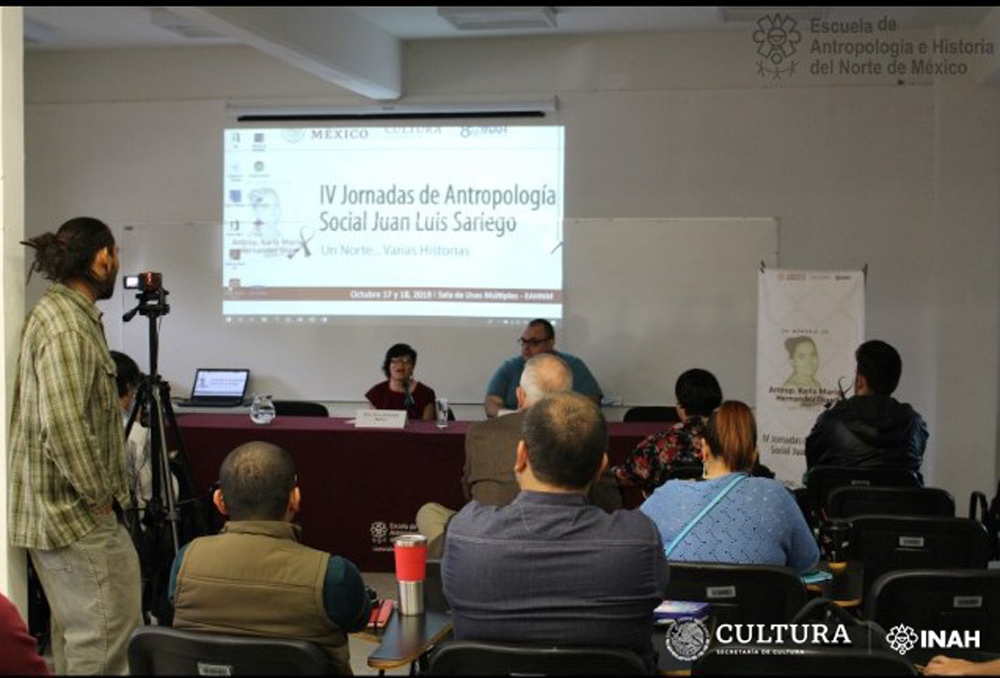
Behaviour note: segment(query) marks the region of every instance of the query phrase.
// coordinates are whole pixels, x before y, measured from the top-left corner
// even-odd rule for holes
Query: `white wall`
[[[977,77],[906,78],[797,75],[777,81],[759,78],[754,68],[754,46],[747,32],[411,42],[404,46],[404,101],[485,101],[558,95],[560,107],[552,122],[567,125],[566,218],[778,217],[780,265],[799,268],[853,268],[868,264],[867,335],[895,343],[905,360],[899,395],[923,413],[931,429],[926,475],[929,482],[950,489],[962,507],[972,489],[987,489],[997,475],[998,255],[1000,144],[995,127],[1000,117],[1000,90],[979,86]],[[91,211],[117,224],[126,219],[156,222],[212,221],[221,218],[218,140],[213,134],[226,101],[356,101],[355,97],[244,48],[28,55],[26,62],[28,194],[27,211],[30,232],[48,230],[70,216]],[[651,358],[650,369],[662,371],[665,401],[683,364],[659,364]],[[205,115],[205,127],[173,123],[200,111]],[[933,33],[912,33],[910,39],[929,39]]]
[[[8,501],[7,470],[9,466],[8,423],[15,377],[24,307],[23,264],[23,249],[18,242],[24,238],[24,154],[22,8],[1,8],[0,13],[0,225],[2,229],[3,257],[0,261],[0,314],[4,351],[0,366],[0,373],[4,387],[0,392],[0,484],[0,590],[16,604],[25,618],[27,614],[26,560],[24,550],[8,547],[7,507]]]

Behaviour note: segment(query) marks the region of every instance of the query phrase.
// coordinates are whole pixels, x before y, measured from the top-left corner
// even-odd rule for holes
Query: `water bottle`
[[[276,414],[275,408],[270,395],[255,394],[252,401],[250,413],[250,418],[254,423],[262,425],[267,425],[275,418]]]

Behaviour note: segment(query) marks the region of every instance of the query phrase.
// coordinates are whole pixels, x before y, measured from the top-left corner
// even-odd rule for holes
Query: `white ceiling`
[[[804,12],[832,19],[878,18],[886,14],[895,18],[902,27],[921,27],[956,24],[977,24],[991,7],[889,7],[787,8],[765,7],[668,7],[646,6],[618,7],[555,7],[557,28],[547,29],[495,30],[470,32],[457,30],[437,14],[437,7],[369,7],[328,8],[349,11],[399,40],[506,36],[517,35],[559,35],[648,31],[688,31],[745,29],[756,17],[775,12]],[[24,8],[25,22],[46,40],[38,44],[26,39],[27,50],[53,50],[143,48],[237,44],[238,40],[226,37],[206,38],[186,37],[153,24],[150,11],[164,8],[119,6],[103,7],[52,7],[30,6]],[[742,21],[724,21],[724,14],[733,9],[745,12]],[[304,8],[286,7],[282,11],[290,13]]]
[[[439,9],[472,9],[477,11],[544,8],[476,7],[472,8],[299,6],[291,7],[257,7],[245,6],[185,7],[24,7],[26,50],[64,50],[190,47],[240,45],[251,47],[364,97],[380,101],[393,101],[402,95],[402,43],[408,40],[463,38],[489,39],[497,36],[562,35],[597,33],[747,30],[758,20],[779,12],[803,23],[813,17],[846,22],[864,19],[874,22],[885,15],[893,18],[900,29],[942,25],[977,25],[994,7],[813,7],[795,8],[761,7],[547,7],[555,14],[556,27],[495,30],[459,30],[439,15]]]

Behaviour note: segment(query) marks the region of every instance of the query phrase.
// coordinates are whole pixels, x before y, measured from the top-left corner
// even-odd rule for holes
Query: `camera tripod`
[[[187,541],[206,532],[206,524],[201,501],[196,495],[181,435],[170,400],[170,387],[157,372],[159,342],[157,320],[170,311],[166,300],[167,292],[158,283],[154,289],[145,289],[137,295],[140,303],[122,317],[126,323],[138,313],[149,319],[149,373],[141,378],[125,433],[127,440],[137,420],[149,428],[149,436],[142,448],[136,451],[140,460],[148,455],[141,467],[147,463],[150,469],[149,497],[143,497],[141,473],[137,474],[129,508],[125,512],[125,521],[140,558],[143,580],[143,613],[147,620],[152,613],[161,624],[169,624],[172,618],[172,608],[166,596],[170,569],[175,555]],[[167,426],[177,442],[176,451],[172,456],[167,449]]]

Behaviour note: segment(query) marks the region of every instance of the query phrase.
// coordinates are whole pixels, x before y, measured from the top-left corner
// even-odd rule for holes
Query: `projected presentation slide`
[[[342,316],[496,318],[562,318],[563,127],[552,126],[419,127],[239,128],[225,130],[224,186],[223,311],[226,316]]]

